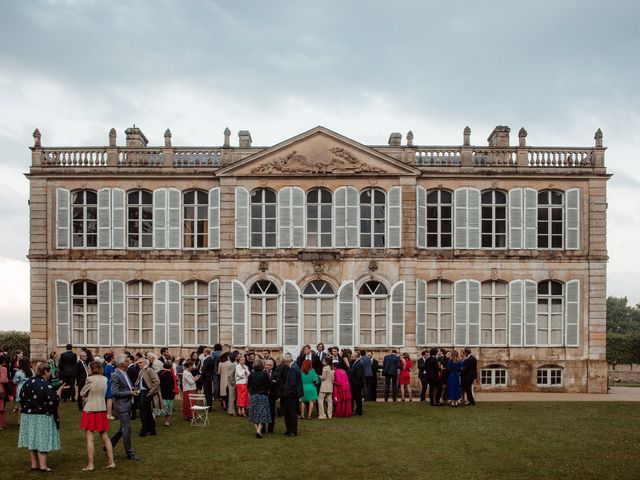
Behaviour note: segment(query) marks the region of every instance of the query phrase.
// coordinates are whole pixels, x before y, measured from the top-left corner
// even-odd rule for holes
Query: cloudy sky
[[[473,143],[484,144],[494,125],[511,125],[513,141],[520,126],[526,126],[530,145],[592,146],[595,129],[603,129],[608,171],[615,175],[609,183],[609,294],[640,302],[640,188],[640,149],[639,34],[640,3],[635,0],[610,2],[575,0],[425,2],[421,1],[183,1],[52,0],[23,2],[0,0],[0,289],[0,329],[28,329],[28,183],[22,174],[28,170],[33,129],[40,128],[44,146],[107,144],[109,128],[116,127],[122,143],[124,129],[135,123],[155,145],[162,144],[164,129],[171,128],[175,145],[221,145],[223,130],[250,130],[255,145],[273,144],[319,124],[367,144],[384,144],[392,131],[414,131],[416,144],[461,144],[463,127],[471,126]]]

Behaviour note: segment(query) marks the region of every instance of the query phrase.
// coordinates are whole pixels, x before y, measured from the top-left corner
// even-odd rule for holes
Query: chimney
[[[510,128],[506,126],[499,126],[501,125],[495,127],[493,131],[488,138],[489,147],[510,147],[509,138]]]
[[[401,145],[402,138],[402,134],[398,132],[394,132],[390,134],[389,140],[388,142],[389,146],[400,147]]]
[[[136,148],[143,148],[147,146],[148,140],[139,128],[134,125],[132,127],[125,130],[126,138],[126,146]]]
[[[252,139],[249,131],[247,130],[242,130],[238,132],[239,142],[239,147],[242,148],[249,148],[251,147]]]

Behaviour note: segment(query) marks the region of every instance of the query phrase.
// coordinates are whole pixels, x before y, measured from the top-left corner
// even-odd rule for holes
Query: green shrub
[[[17,331],[0,331],[0,346],[7,348],[10,355],[12,358],[14,356],[17,350],[21,350],[25,356],[29,357],[30,353],[30,337],[29,332]]]
[[[635,364],[640,363],[640,332],[628,333],[613,333],[609,332],[607,336],[607,361],[610,365],[627,364]]]

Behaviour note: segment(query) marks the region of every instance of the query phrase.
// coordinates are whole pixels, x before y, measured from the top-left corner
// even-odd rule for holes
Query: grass
[[[282,418],[276,421],[276,434],[257,441],[253,435],[253,428],[246,419],[229,417],[218,408],[211,415],[211,426],[196,429],[177,417],[173,426],[164,428],[158,418],[158,436],[145,438],[133,437],[133,446],[141,462],[127,462],[120,443],[116,450],[116,473],[104,471],[106,458],[96,440],[96,471],[90,477],[94,479],[134,478],[155,479],[299,479],[303,478],[390,479],[430,478],[507,479],[637,478],[640,470],[640,403],[604,402],[514,402],[510,403],[482,403],[476,408],[431,408],[421,404],[365,404],[365,415],[360,418],[299,421],[299,438],[283,437],[284,425]],[[62,425],[61,430],[62,450],[50,454],[49,465],[55,471],[46,478],[58,479],[88,478],[81,470],[86,460],[83,432],[79,428],[80,415],[74,404],[61,404]],[[28,452],[16,447],[18,431],[14,417],[10,415],[10,427],[0,433],[0,479],[22,480],[43,475],[29,472]],[[139,421],[134,421],[134,434],[139,428]],[[181,412],[180,402],[176,401],[176,411]],[[114,420],[112,430],[118,427]]]

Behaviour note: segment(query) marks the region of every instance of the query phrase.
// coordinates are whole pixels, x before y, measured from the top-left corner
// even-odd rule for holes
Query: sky
[[[125,129],[135,123],[154,145],[162,145],[165,128],[171,128],[174,145],[222,145],[224,127],[230,127],[234,144],[239,130],[250,129],[254,145],[273,145],[319,124],[366,144],[386,144],[390,133],[413,131],[415,145],[460,145],[464,126],[472,128],[471,144],[483,145],[495,125],[510,125],[513,145],[520,127],[528,129],[528,145],[593,146],[595,130],[603,129],[607,170],[614,175],[608,184],[608,295],[627,296],[632,304],[640,303],[640,203],[640,92],[639,88],[640,2],[575,0],[429,2],[425,1],[203,1],[37,0],[26,2],[0,0],[0,251],[0,329],[29,330],[28,181],[23,175],[29,169],[33,129],[40,128],[43,146],[107,145],[109,128],[115,127],[122,145]]]

